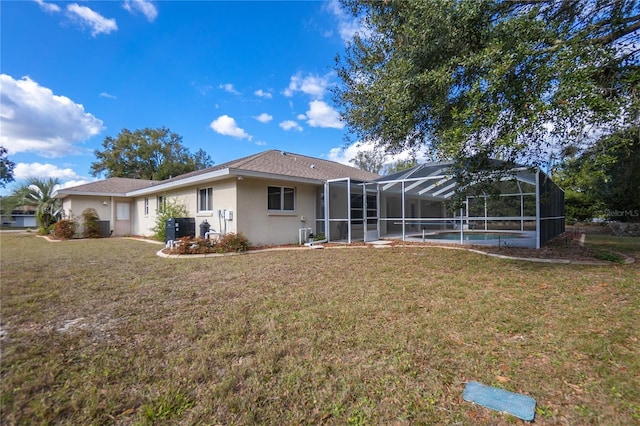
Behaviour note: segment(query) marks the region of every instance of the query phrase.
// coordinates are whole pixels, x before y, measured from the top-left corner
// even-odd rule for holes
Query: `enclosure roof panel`
[[[452,171],[453,161],[445,161],[443,162],[432,162],[420,164],[412,168],[379,178],[376,181],[380,186],[383,191],[401,192],[404,182],[404,193],[436,199],[448,199],[453,195],[458,186]],[[534,185],[536,184],[536,174],[525,166],[519,165],[512,169],[512,176],[503,177],[499,180],[508,180],[515,179],[519,181]],[[492,164],[498,168],[505,165],[505,162],[498,160],[491,160]]]

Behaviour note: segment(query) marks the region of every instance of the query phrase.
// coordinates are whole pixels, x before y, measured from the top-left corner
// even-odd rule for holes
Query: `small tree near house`
[[[160,241],[165,241],[166,233],[166,220],[173,218],[180,218],[188,216],[188,211],[185,204],[174,198],[175,199],[168,199],[157,213],[154,227],[150,229],[154,232],[154,238]]]
[[[86,208],[82,213],[83,236],[86,238],[100,238],[99,216],[96,210],[92,208]]]

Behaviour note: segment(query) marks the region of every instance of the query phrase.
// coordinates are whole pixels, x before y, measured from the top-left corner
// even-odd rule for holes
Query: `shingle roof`
[[[59,194],[67,195],[72,194],[97,194],[124,195],[130,192],[148,188],[152,186],[171,184],[179,185],[181,181],[221,170],[232,169],[236,174],[240,174],[244,171],[293,178],[301,178],[322,181],[347,177],[358,180],[367,181],[372,181],[381,177],[376,174],[332,161],[276,150],[268,150],[249,156],[227,162],[208,168],[184,174],[162,181],[157,181],[123,178],[111,178],[100,181],[59,190]]]
[[[268,150],[249,156],[227,162],[205,169],[178,176],[162,183],[180,180],[224,169],[233,169],[292,177],[325,180],[349,177],[355,179],[367,181],[374,180],[380,177],[379,175],[332,161],[302,155],[278,150]]]
[[[124,196],[128,192],[148,187],[154,184],[158,184],[160,182],[158,181],[115,177],[90,183],[67,188],[64,188],[57,191],[58,194],[102,194],[119,195]]]

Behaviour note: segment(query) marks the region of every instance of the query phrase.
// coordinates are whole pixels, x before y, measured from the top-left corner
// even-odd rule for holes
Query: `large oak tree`
[[[540,0],[447,1],[343,0],[343,6],[362,22],[364,28],[351,41],[344,56],[337,58],[337,71],[344,85],[334,92],[353,140],[372,141],[388,153],[424,146],[442,158],[455,159],[460,179],[473,183],[478,176],[468,177],[494,164],[486,159],[494,158],[541,165],[571,146],[583,149],[596,140],[593,135],[611,134],[622,129],[638,128],[640,71],[640,8],[636,0],[599,1],[595,0],[552,1]]]
[[[208,155],[201,149],[193,155],[182,143],[182,137],[166,128],[146,129],[131,131],[123,129],[116,138],[106,137],[102,145],[104,149],[95,151],[97,161],[91,164],[91,172],[95,176],[105,173],[107,177],[123,177],[154,180],[162,180],[185,173],[210,167],[213,163]]]

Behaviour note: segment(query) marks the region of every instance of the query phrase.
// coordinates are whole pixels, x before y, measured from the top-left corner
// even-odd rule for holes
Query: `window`
[[[128,203],[118,203],[120,202],[116,203],[116,220],[121,220],[125,221],[130,219],[130,207]]]
[[[161,213],[164,211],[166,204],[166,200],[164,196],[158,196],[157,199],[157,205],[156,210],[157,208],[157,213]]]
[[[199,189],[198,194],[198,204],[200,212],[205,211],[213,211],[213,188],[207,188]]]
[[[295,189],[290,187],[280,187],[268,186],[268,210],[275,211],[286,211],[293,212],[295,209]]]
[[[149,215],[149,200],[146,196],[144,199],[144,215],[147,216]]]

